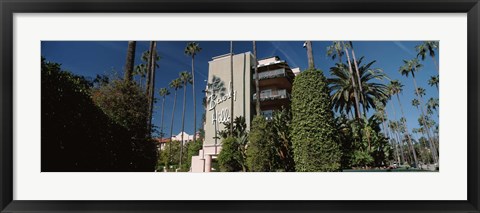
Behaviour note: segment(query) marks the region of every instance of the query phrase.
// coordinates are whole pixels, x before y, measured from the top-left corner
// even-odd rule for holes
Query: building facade
[[[233,98],[233,112],[234,118],[241,116],[245,117],[247,129],[250,129],[250,123],[256,113],[255,110],[256,96],[254,67],[255,61],[253,55],[249,52],[233,55],[228,54],[215,57],[209,62],[208,84],[206,90],[206,97],[207,101],[206,112],[206,121],[204,125],[205,135],[203,149],[199,151],[199,155],[192,157],[191,172],[211,172],[213,163],[221,151],[221,139],[217,133],[225,128],[225,123],[230,121],[231,111],[231,101]],[[292,70],[286,62],[275,56],[269,58],[258,60],[258,70],[261,113],[269,120],[272,116],[274,111],[283,107],[288,108],[290,105],[290,97],[294,76],[300,72],[298,68]],[[233,60],[233,81],[231,73],[231,60]],[[233,83],[233,91],[231,88],[232,81]]]

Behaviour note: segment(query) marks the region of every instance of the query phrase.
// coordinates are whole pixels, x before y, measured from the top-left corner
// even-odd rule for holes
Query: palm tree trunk
[[[151,40],[149,49],[150,53],[150,56],[147,65],[147,72],[146,87],[146,91],[147,97],[151,97],[149,95],[151,83],[151,63],[155,63],[151,60],[151,55],[154,50],[154,42],[152,41]]]
[[[439,67],[437,62],[434,56],[431,56],[432,59],[436,68],[437,72],[438,74],[439,72]]]
[[[400,136],[399,137],[398,130],[394,130],[397,138],[397,142],[399,146],[401,154],[401,156],[400,156],[402,161],[401,162],[402,165],[404,161],[405,163],[405,158],[403,149],[403,145],[402,145],[403,143]],[[391,105],[394,115],[395,122],[397,121],[396,112],[396,111],[392,102],[391,103],[390,101]]]
[[[356,72],[357,77],[358,85],[359,90],[362,95],[361,97],[364,97],[363,96],[363,90],[361,82],[361,77],[359,71],[358,66],[355,55],[353,47],[353,44],[351,48],[352,53],[352,57],[354,64]],[[366,119],[366,104],[364,99],[362,98],[363,114]]]
[[[315,68],[313,55],[313,51],[311,41],[306,41],[307,55],[308,59],[309,69],[313,69]]]
[[[160,136],[162,140],[164,138],[164,134],[163,130],[164,126],[164,111],[165,99],[166,99],[164,95],[162,102],[161,120],[161,123]]]
[[[360,111],[359,102],[358,96],[356,88],[356,84],[353,75],[354,75],[353,72],[349,55],[348,50],[345,45],[343,41],[342,43],[347,57],[347,61],[351,78],[352,83],[354,90],[355,104],[355,108],[356,118],[359,119],[361,115]]]
[[[411,140],[411,136],[410,136],[408,127],[407,126],[406,121],[401,122],[403,123],[404,127],[407,132],[407,137],[409,146],[412,152],[414,160],[416,166],[415,167],[418,165],[418,161],[417,157],[413,144]],[[406,119],[403,109],[403,107],[398,94],[397,92],[396,97],[397,95],[397,101],[399,102],[400,110],[401,108],[402,117]]]
[[[230,41],[230,72],[231,76],[230,85],[230,95],[231,103],[230,122],[230,136],[233,136],[233,130],[234,104],[234,97],[233,82],[234,78],[233,77],[233,41]]]
[[[397,162],[400,162],[400,158],[397,145],[396,144],[392,142],[392,145],[394,145],[395,152],[396,154]],[[389,136],[389,140],[395,141],[394,140],[394,139],[392,135],[394,134],[388,129]],[[389,116],[387,110],[385,110],[385,112],[387,119],[387,121]]]
[[[128,44],[126,62],[125,68],[124,79],[125,81],[129,82],[132,80],[132,76],[133,72],[135,55],[136,45],[136,41],[128,41]]]
[[[259,82],[258,67],[257,52],[256,45],[256,41],[253,41],[253,45],[254,63],[255,81],[256,97],[256,115],[259,116],[261,115],[260,102],[260,98],[259,91],[260,93],[259,86]]]
[[[187,83],[185,83],[184,86],[184,91],[183,104],[182,121],[181,143],[180,146],[180,154],[179,167],[181,170],[182,163],[184,140],[184,125],[185,119],[186,95],[186,91]]]
[[[397,143],[400,149],[401,155],[401,161],[402,159],[401,165],[402,163],[402,166],[405,161],[405,154],[403,148],[403,140],[402,142],[401,137],[398,131],[399,130],[395,130],[395,132],[397,139]]]
[[[172,141],[173,136],[173,132],[174,116],[176,114],[174,114],[176,106],[177,94],[177,89],[175,89],[174,98],[174,102],[172,112],[171,123],[170,130],[170,134],[169,151],[169,160],[171,163],[172,151],[172,145],[173,139]]]
[[[418,87],[416,81],[415,76],[413,76],[413,79],[416,93],[418,98],[420,102],[420,106],[422,117],[423,118],[422,121],[426,131],[429,142],[430,149],[432,150],[432,156],[434,160],[435,163],[438,163],[438,157],[436,151],[436,149],[433,143],[432,138],[430,135],[430,131],[425,121],[425,115],[423,103],[423,99],[420,95],[418,89]]]
[[[196,133],[197,135],[196,128],[196,101],[195,86],[195,82],[194,65],[194,55],[192,55],[192,88],[193,101],[193,105],[194,111],[193,109],[194,115],[194,127],[193,142],[196,142]]]
[[[153,110],[154,95],[155,79],[155,66],[156,50],[155,52],[156,47],[156,43],[157,42],[153,41],[153,51],[151,51],[150,56],[151,66],[150,70],[151,70],[150,78],[149,94],[148,98],[149,98],[149,114],[148,120],[149,118],[148,125],[148,132],[151,137],[152,124]]]

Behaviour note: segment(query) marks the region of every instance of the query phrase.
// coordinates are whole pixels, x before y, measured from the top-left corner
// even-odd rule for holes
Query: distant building
[[[208,82],[212,84],[212,79],[215,77],[220,79],[224,86],[224,90],[223,95],[217,94],[207,93],[206,121],[204,124],[205,136],[203,149],[199,151],[199,155],[192,157],[191,172],[210,172],[212,163],[221,151],[221,141],[216,134],[217,131],[224,130],[225,126],[225,122],[229,122],[231,114],[231,101],[233,98],[234,106],[234,117],[242,116],[245,117],[247,129],[250,129],[250,123],[256,113],[255,104],[257,94],[255,94],[255,81],[254,68],[255,60],[253,56],[250,52],[233,55],[233,92],[230,88],[230,84],[232,77],[230,72],[231,68],[230,60],[231,54],[227,54],[215,57],[209,62],[209,67]],[[293,79],[300,72],[299,68],[290,68],[287,62],[281,59],[277,56],[267,58],[258,60],[258,72],[260,96],[260,103],[261,113],[269,120],[272,116],[274,111],[282,108],[282,106],[286,108],[290,107],[290,102]],[[210,91],[213,89],[207,87],[205,91]]]
[[[168,143],[172,141],[182,141],[182,133],[183,135],[183,144],[193,141],[193,135],[189,135],[188,133],[184,132],[180,132],[180,133],[170,138],[157,138],[153,139],[157,142],[157,148],[163,150]],[[199,135],[198,131],[196,137],[198,139],[200,135]]]

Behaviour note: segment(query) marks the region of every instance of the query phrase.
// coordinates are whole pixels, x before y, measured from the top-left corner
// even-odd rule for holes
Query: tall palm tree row
[[[417,58],[409,60],[404,60],[404,64],[400,67],[399,72],[407,77],[411,75],[413,80],[415,91],[415,93],[419,101],[419,104],[422,117],[425,117],[425,111],[423,105],[422,95],[421,91],[424,93],[424,91],[423,90],[419,90],[419,88],[416,81],[415,74],[420,70],[423,65],[421,64]],[[438,156],[434,147],[433,140],[430,134],[430,131],[427,127],[426,131],[428,139],[429,139],[430,147],[432,151],[432,156],[434,160],[435,163],[438,163]],[[426,124],[423,125],[427,126]]]
[[[197,42],[189,42],[186,47],[184,51],[186,55],[191,57],[191,66],[192,86],[193,105],[194,123],[193,141],[196,141],[196,133],[197,128],[196,123],[196,102],[195,83],[195,70],[194,61],[195,57],[202,49]]]
[[[417,157],[412,141],[407,125],[405,114],[403,108],[403,106],[400,100],[399,94],[403,92],[403,86],[398,80],[394,80],[393,82],[392,80],[388,86],[390,93],[393,97],[394,94],[397,98],[398,104],[399,104],[402,116],[402,122],[401,122],[406,132],[406,134],[408,141],[407,141],[411,152],[412,152],[415,164],[416,165],[418,165],[418,161]]]
[[[184,139],[184,125],[185,121],[186,101],[186,89],[188,84],[192,84],[192,78],[191,74],[185,71],[184,71],[180,73],[180,77],[179,78],[183,86],[184,91],[183,102],[182,121],[181,141],[180,152],[179,168],[181,168],[182,164]]]

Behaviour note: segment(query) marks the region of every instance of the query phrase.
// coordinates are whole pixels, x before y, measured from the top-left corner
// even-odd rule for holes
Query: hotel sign
[[[233,98],[234,101],[236,101],[236,95],[237,93],[235,89],[232,93],[230,89],[229,87],[225,95],[221,96],[217,94],[211,94],[207,96],[207,100],[209,101],[208,105],[209,107],[209,111],[215,110],[214,111],[212,115],[212,125],[215,125],[215,122],[223,123],[223,124],[229,121],[231,117],[230,116],[231,112],[229,108],[227,107],[216,110],[217,105],[218,105],[228,100]]]

